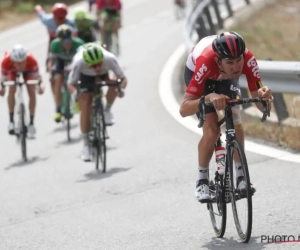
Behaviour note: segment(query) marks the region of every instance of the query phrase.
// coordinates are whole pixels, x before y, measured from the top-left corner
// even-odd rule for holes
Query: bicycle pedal
[[[203,204],[208,203],[212,203],[212,200],[210,199],[203,199],[205,200],[200,200],[202,201],[198,200],[199,203]]]

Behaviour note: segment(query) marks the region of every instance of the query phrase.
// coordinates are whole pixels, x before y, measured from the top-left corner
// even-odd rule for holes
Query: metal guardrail
[[[231,0],[196,0],[194,5],[189,14],[185,24],[184,37],[188,53],[200,39],[205,36],[217,34],[217,30],[224,29],[224,20],[233,16],[238,2],[235,0],[233,5]],[[274,93],[274,104],[279,122],[289,117],[282,93],[300,94],[300,62],[294,61],[290,62],[284,61],[278,61],[258,60],[258,64],[262,80],[265,85],[270,87]],[[243,95],[248,94],[247,89],[247,80],[242,76],[240,80],[240,87],[241,85]],[[242,3],[244,6],[252,4],[250,0],[240,0],[239,5],[240,7]],[[223,3],[223,10],[221,14],[221,3]]]

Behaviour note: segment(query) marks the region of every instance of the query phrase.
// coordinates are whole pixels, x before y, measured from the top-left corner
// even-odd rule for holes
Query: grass
[[[12,5],[12,1],[10,0],[0,0],[0,30],[3,31],[9,28],[11,28],[17,25],[22,24],[27,21],[37,18],[34,9],[35,4],[33,2],[29,2],[19,1],[19,3],[15,6]],[[51,11],[52,5],[46,5],[41,3],[42,6],[44,10],[48,13]],[[66,2],[75,3],[81,1],[79,0],[67,0],[69,1],[64,1],[62,2]]]
[[[236,26],[232,27],[233,30],[241,34],[245,39],[247,47],[256,55],[257,59],[261,59],[272,58],[273,60],[292,61],[300,61],[300,51],[299,47],[300,35],[300,0],[278,0],[275,4],[264,9],[258,12],[248,20],[245,21]]]

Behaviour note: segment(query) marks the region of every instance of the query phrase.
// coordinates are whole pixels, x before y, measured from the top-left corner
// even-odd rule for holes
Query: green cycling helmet
[[[81,10],[77,10],[79,11],[76,11],[75,16],[74,15],[75,20],[78,20],[85,19],[87,16],[85,12],[86,11]]]
[[[102,62],[103,62],[103,53],[102,48],[98,45],[94,43],[88,43],[83,46],[83,58],[87,65],[90,66],[98,64]]]

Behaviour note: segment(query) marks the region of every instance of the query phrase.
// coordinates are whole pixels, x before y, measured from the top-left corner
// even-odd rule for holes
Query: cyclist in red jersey
[[[16,80],[16,76],[17,72],[21,72],[23,75],[24,81],[33,80],[37,80],[41,79],[38,68],[38,64],[36,59],[30,52],[26,51],[22,45],[15,45],[12,49],[5,52],[4,57],[1,63],[1,81],[12,81]],[[34,138],[36,131],[34,125],[34,115],[35,111],[36,101],[35,85],[27,85],[27,89],[29,96],[30,123],[28,127],[28,137]],[[10,122],[8,128],[10,134],[15,134],[14,117],[15,95],[17,86],[13,85],[9,87],[8,102]],[[39,88],[39,94],[42,94],[44,91],[44,85],[40,83]],[[5,89],[0,86],[0,94],[3,96],[5,93]]]
[[[198,175],[195,195],[198,201],[205,202],[210,200],[208,181],[208,170],[209,162],[215,149],[214,146],[220,135],[220,128],[218,125],[218,117],[216,111],[224,110],[226,106],[226,99],[235,99],[241,96],[238,80],[242,73],[246,75],[249,91],[253,97],[261,97],[268,102],[272,102],[273,98],[271,89],[262,85],[258,64],[253,54],[245,47],[245,43],[242,37],[238,34],[234,32],[224,32],[219,35],[209,36],[202,39],[199,42],[193,49],[189,55],[186,64],[184,76],[187,87],[180,109],[180,114],[184,117],[196,114],[198,111],[199,100],[201,96],[205,96],[205,102],[213,102],[215,108],[206,107],[205,111],[206,115],[206,120],[203,127],[203,134],[198,146]],[[241,122],[239,105],[232,108],[236,135],[240,142],[244,145],[244,133]],[[234,155],[237,181],[237,188],[244,189],[246,185],[239,157]],[[218,164],[218,172],[221,173],[225,171],[225,164]],[[263,109],[262,104],[256,104],[257,108],[262,111]],[[255,189],[252,184],[253,193]]]
[[[121,5],[122,7],[120,0],[96,0],[96,9],[101,21],[103,22],[101,26],[101,36],[102,42],[104,42],[103,38],[104,38],[106,23],[110,17],[111,21],[112,19],[112,30],[117,37],[118,37],[118,31],[120,27],[121,23]]]

